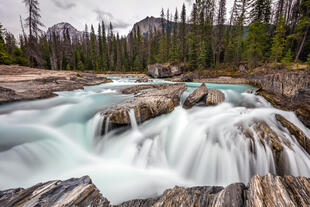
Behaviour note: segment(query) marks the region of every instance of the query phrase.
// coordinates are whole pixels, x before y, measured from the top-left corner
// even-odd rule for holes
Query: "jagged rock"
[[[155,64],[153,65],[149,65],[148,68],[148,75],[149,75],[154,78],[167,78],[175,76],[180,75],[182,74],[184,69],[182,65],[161,64]]]
[[[254,176],[249,183],[248,190],[246,191],[247,199],[245,206],[250,207],[255,207],[264,206],[268,207],[281,206],[291,206],[289,207],[298,206],[304,206],[302,207],[310,206],[310,179],[303,177],[294,177],[290,176],[280,177],[269,174],[265,176]]]
[[[225,188],[221,187],[193,187],[191,188],[177,187],[167,190],[160,196],[156,198],[134,200],[125,202],[119,205],[112,206],[107,199],[102,196],[96,187],[88,176],[76,179],[70,179],[66,181],[52,181],[45,183],[41,183],[27,189],[20,188],[0,191],[0,206],[11,207],[18,207],[23,206],[32,207],[39,206],[43,207],[56,206],[103,207],[171,207],[188,206],[203,207],[207,206],[214,207],[269,207],[279,206],[302,207],[306,207],[310,206],[310,178],[286,176],[282,177],[268,174],[264,176],[257,175],[252,178],[247,186],[240,183],[231,184]]]
[[[38,206],[42,207],[59,206],[68,206],[91,207],[106,207],[110,206],[109,201],[101,195],[99,191],[88,176],[76,179],[71,179],[64,181],[52,181],[45,183],[41,183],[27,189],[13,189],[0,192],[0,206],[11,207],[17,207],[22,206],[33,207]]]
[[[206,100],[206,104],[209,105],[214,105],[224,102],[225,98],[224,92],[223,94],[221,91],[211,88],[210,90],[209,88],[208,95]]]
[[[108,109],[101,113],[105,118],[103,126],[103,133],[104,133],[106,121],[108,120],[109,124],[112,129],[117,128],[124,126],[130,125],[131,121],[130,120],[129,110],[133,110],[138,123],[141,123],[145,121],[163,114],[169,113],[173,111],[175,107],[179,104],[182,93],[186,90],[186,84],[152,84],[148,85],[142,85],[134,86],[120,91],[125,94],[136,94],[133,98],[123,103]]]
[[[205,84],[204,82],[203,84],[189,95],[183,105],[183,108],[188,109],[192,107],[196,104],[200,102],[201,101],[206,101],[206,97],[208,96],[208,89]]]
[[[282,125],[288,129],[291,134],[292,135],[293,135],[301,146],[310,154],[310,138],[309,138],[304,134],[302,130],[301,130],[296,126],[292,123],[290,122],[282,116],[278,114],[276,114],[276,118]]]

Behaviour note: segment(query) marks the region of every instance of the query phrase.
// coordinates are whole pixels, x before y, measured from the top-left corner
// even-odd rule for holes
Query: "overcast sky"
[[[84,30],[85,23],[97,25],[102,18],[107,23],[111,21],[118,32],[122,35],[126,35],[132,27],[134,23],[143,19],[148,16],[153,16],[158,17],[162,8],[169,8],[174,11],[176,7],[180,10],[183,3],[185,2],[189,13],[191,2],[193,0],[39,0],[42,18],[41,20],[46,27],[42,29],[45,31],[50,27],[57,23],[63,22],[67,22],[71,24],[79,30]],[[19,18],[20,15],[25,18],[27,14],[25,7],[22,0],[0,0],[0,21],[8,31],[16,35],[21,33]],[[227,9],[231,8],[233,0],[227,0]]]

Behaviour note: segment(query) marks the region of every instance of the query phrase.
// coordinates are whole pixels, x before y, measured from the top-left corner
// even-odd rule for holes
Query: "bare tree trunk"
[[[298,51],[296,55],[295,61],[297,61],[299,58],[301,53],[304,46],[304,44],[306,40],[308,34],[309,28],[309,26],[307,26],[304,36],[300,45]]]

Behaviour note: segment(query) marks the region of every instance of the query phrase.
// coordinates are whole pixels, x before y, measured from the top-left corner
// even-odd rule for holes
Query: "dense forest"
[[[92,24],[89,30],[87,24],[81,38],[72,38],[66,30],[61,38],[55,34],[48,38],[40,29],[43,25],[40,21],[40,12],[38,0],[24,0],[25,5],[29,11],[25,20],[20,19],[23,34],[19,36],[18,42],[12,34],[4,30],[0,23],[0,64],[17,64],[50,69],[82,70],[115,71],[127,72],[132,71],[144,71],[149,64],[160,63],[186,63],[188,70],[219,68],[233,68],[244,62],[253,68],[263,63],[276,63],[305,62],[310,61],[310,40],[309,36],[310,18],[310,0],[234,0],[233,8],[229,9],[229,16],[226,7],[226,0],[195,0],[192,7],[192,11],[188,12],[184,3],[180,13],[176,8],[175,12],[162,10],[160,14],[161,18],[161,29],[151,28],[147,34],[141,34],[139,27],[133,31],[126,37],[114,32],[112,23],[106,25],[101,21],[96,28]]]

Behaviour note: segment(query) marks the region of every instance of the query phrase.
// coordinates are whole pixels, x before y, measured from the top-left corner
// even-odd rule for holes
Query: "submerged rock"
[[[221,91],[211,88],[210,90],[209,88],[208,95],[206,100],[206,104],[209,105],[214,105],[224,102],[225,98],[224,92],[223,94]]]
[[[186,90],[186,84],[152,84],[148,85],[139,85],[124,89],[121,92],[125,94],[135,94],[135,96],[127,101],[123,103],[108,109],[101,113],[105,118],[105,122],[103,125],[103,134],[107,128],[105,126],[107,121],[112,129],[130,125],[131,123],[130,115],[130,111],[132,111],[138,123],[141,123],[145,121],[163,114],[169,113],[173,111],[175,107],[179,104],[182,93]]]
[[[138,79],[134,82],[139,83],[151,82],[150,81],[149,79],[145,77],[142,77]]]
[[[192,107],[196,104],[200,102],[200,101],[204,101],[205,102],[208,95],[208,89],[205,84],[204,82],[203,84],[189,95],[183,105],[184,108],[187,109],[191,108]]]
[[[99,191],[88,176],[83,177],[75,179],[71,179],[64,181],[52,181],[45,183],[40,183],[32,187],[25,189],[20,188],[8,190],[0,192],[0,206],[13,207],[25,206],[32,207],[38,206],[42,207],[59,206],[68,206],[91,207],[106,207],[110,206],[109,201],[101,195]]]
[[[148,68],[148,75],[149,75],[154,78],[169,78],[175,76],[180,75],[183,73],[184,69],[185,68],[181,65],[174,65],[170,64],[166,63],[168,64],[159,64],[149,65]]]

